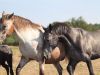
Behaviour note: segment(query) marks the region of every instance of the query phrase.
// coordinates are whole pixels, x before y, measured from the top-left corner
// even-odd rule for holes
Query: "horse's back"
[[[100,30],[98,31],[94,31],[92,32],[84,30],[80,28],[73,28],[77,31],[75,32],[73,29],[73,33],[75,33],[74,37],[71,38],[75,38],[76,45],[77,44],[82,50],[82,51],[87,53],[90,54],[98,53],[99,52],[100,54]],[[76,33],[77,33],[77,34],[76,35]],[[76,36],[77,37],[75,37],[75,36]]]
[[[96,40],[100,39],[100,30],[96,30],[98,31],[88,32],[88,34],[89,34]]]

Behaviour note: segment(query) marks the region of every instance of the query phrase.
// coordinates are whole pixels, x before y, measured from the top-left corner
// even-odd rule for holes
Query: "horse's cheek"
[[[14,31],[14,27],[12,26],[9,30],[7,34],[7,35],[11,35]]]
[[[60,51],[58,47],[54,48],[56,49],[53,49],[51,54],[52,58],[57,59],[60,57]]]

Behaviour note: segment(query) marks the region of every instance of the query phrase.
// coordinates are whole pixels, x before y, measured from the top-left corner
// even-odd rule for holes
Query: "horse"
[[[9,14],[8,14],[4,12],[2,14],[0,25],[1,23],[2,28],[1,33],[2,31],[0,38],[1,40],[5,40],[6,38],[7,37],[11,35],[13,33],[15,33],[15,35],[19,43],[19,49],[22,55],[19,63],[16,69],[16,75],[20,75],[20,73],[19,73],[21,70],[25,65],[26,64],[30,61],[33,60],[35,60],[39,62],[40,72],[41,75],[42,75],[42,65],[43,67],[42,63],[43,57],[42,59],[43,55],[43,49],[42,51],[43,42],[43,36],[44,30],[42,26],[32,22],[29,20],[25,18],[15,15],[13,14],[15,13]]]
[[[6,69],[7,73],[7,75],[10,75],[8,74],[13,75],[14,75],[13,69],[12,66],[12,52],[11,48],[7,45],[0,45],[0,65],[1,65]]]
[[[2,28],[1,33],[2,31],[0,38],[1,40],[5,40],[5,38],[9,36],[13,33],[15,33],[15,35],[19,42],[19,49],[21,53],[22,54],[21,59],[16,69],[16,75],[20,75],[20,72],[21,70],[25,65],[26,64],[30,61],[33,60],[37,60],[35,61],[39,62],[39,69],[40,69],[39,73],[40,75],[44,75],[44,66],[45,62],[47,64],[54,64],[54,66],[58,69],[56,70],[60,73],[63,71],[61,71],[62,69],[60,63],[59,65],[59,61],[63,60],[65,58],[64,49],[63,45],[59,43],[59,45],[53,50],[51,54],[53,55],[48,59],[45,59],[44,56],[49,52],[45,52],[43,49],[44,45],[44,33],[46,28],[42,27],[42,26],[32,22],[29,20],[25,18],[15,15],[13,14],[15,13],[9,14],[2,13],[2,16],[0,22]],[[54,55],[57,53],[59,55]]]
[[[67,68],[66,68],[69,74],[70,75],[74,75],[74,72],[77,64],[81,61],[85,62],[87,65],[89,72],[90,75],[95,75],[93,69],[93,67],[91,61],[92,60],[99,58],[100,58],[100,34],[99,36],[100,32],[100,31],[89,32],[89,31],[84,30],[81,28],[77,28],[71,27],[69,23],[59,22],[53,22],[55,23],[51,23],[47,28],[49,29],[44,33],[46,33],[45,38],[46,43],[45,43],[44,47],[45,45],[44,50],[46,51],[48,50],[50,52],[56,47],[59,41],[60,41],[64,44],[66,45],[66,55],[68,58],[69,62]],[[50,56],[49,53],[48,55]]]

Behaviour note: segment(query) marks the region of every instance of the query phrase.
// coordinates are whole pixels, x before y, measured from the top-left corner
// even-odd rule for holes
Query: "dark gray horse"
[[[56,47],[59,41],[60,41],[64,44],[66,45],[66,54],[69,60],[69,65],[68,63],[67,69],[69,73],[69,75],[73,75],[74,73],[75,68],[77,64],[81,61],[86,62],[87,65],[89,70],[90,75],[94,75],[93,69],[92,65],[91,60],[95,59],[100,58],[100,31],[93,32],[89,32],[84,30],[80,28],[73,28],[71,27],[67,24],[59,22],[55,22],[55,23],[49,25],[49,27],[48,27],[44,37],[45,37],[45,48],[44,46],[45,51],[49,51],[48,53],[52,51],[54,47],[55,48]]]
[[[12,52],[10,48],[6,45],[0,45],[0,65],[2,65],[6,70],[7,71],[7,75],[8,75],[11,74],[9,75],[14,75],[14,74],[12,66]]]

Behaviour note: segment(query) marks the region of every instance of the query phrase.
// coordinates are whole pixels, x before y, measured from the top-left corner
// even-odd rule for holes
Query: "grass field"
[[[32,61],[30,62],[26,65],[25,66],[22,70],[21,69],[20,75],[39,75],[39,66],[37,62],[36,61]],[[19,62],[21,54],[20,53],[18,47],[11,46],[13,47],[11,47],[13,51],[13,67],[14,73]],[[89,75],[87,67],[85,63],[82,62],[78,64],[75,71],[75,75]],[[46,64],[45,67],[45,75],[58,75],[57,71],[56,70],[53,65],[49,64]],[[99,59],[92,61],[95,74],[96,75],[100,75],[100,59]],[[61,61],[61,64],[64,70],[63,71],[63,75],[68,75],[67,71],[66,70],[67,62],[69,61],[65,60],[67,61]],[[5,70],[1,65],[0,70],[0,75],[6,75],[6,71]]]

